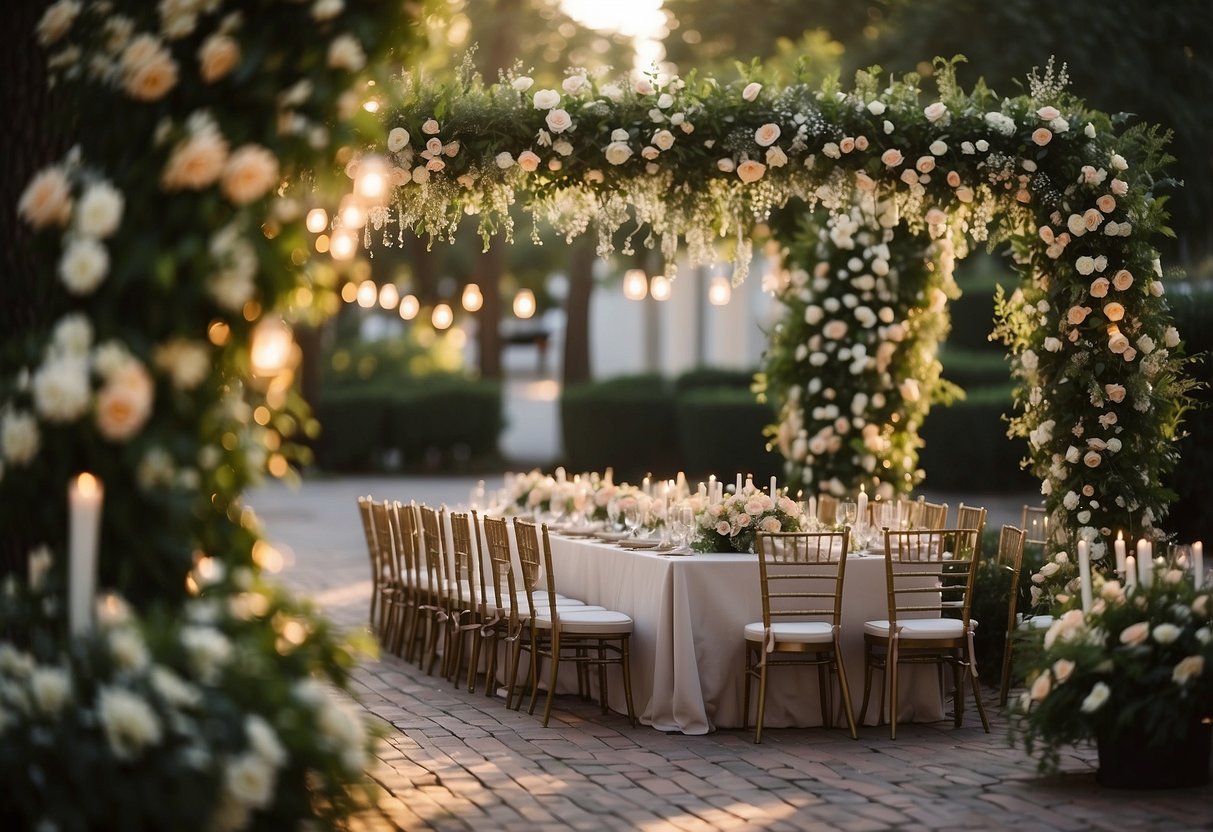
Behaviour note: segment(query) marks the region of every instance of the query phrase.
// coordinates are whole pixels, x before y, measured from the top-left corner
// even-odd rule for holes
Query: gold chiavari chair
[[[452,591],[449,615],[447,644],[451,648],[446,672],[457,688],[460,683],[460,673],[466,641],[470,638],[472,642],[466,679],[469,693],[474,692],[478,657],[478,637],[482,626],[481,607],[477,594],[476,565],[479,561],[478,544],[479,532],[472,534],[472,525],[476,520],[474,513],[451,513],[449,517],[452,531],[451,562],[453,569],[450,582]]]
[[[398,642],[393,652],[409,661],[414,660],[418,649],[424,645],[425,630],[421,619],[423,608],[428,602],[428,594],[425,568],[421,561],[420,524],[416,503],[405,504],[397,502],[394,506],[395,521],[394,525],[399,571],[404,589],[403,620],[400,628]]]
[[[376,625],[376,634],[385,648],[389,649],[396,636],[396,612],[400,606],[403,589],[395,569],[396,561],[388,501],[371,501],[370,510],[376,550],[375,567],[379,580],[378,619]]]
[[[403,647],[406,632],[411,615],[411,607],[415,602],[414,587],[410,580],[405,552],[404,532],[401,527],[402,507],[400,501],[384,501],[390,549],[386,556],[390,592],[385,596],[386,606],[385,624],[382,641],[385,649],[394,654],[399,655]]]
[[[933,530],[946,528],[948,519],[949,507],[947,503],[932,503],[920,498],[917,503],[911,518],[911,528]]]
[[[1048,538],[1047,510],[1042,506],[1033,506],[1025,504],[1022,508],[1021,515],[1021,520],[1019,528],[1023,529],[1025,533],[1025,543],[1033,545],[1044,545]]]
[[[634,624],[631,617],[621,612],[594,607],[559,608],[556,596],[549,535],[546,523],[542,528],[542,546],[534,523],[515,518],[514,525],[522,576],[530,610],[531,694],[529,713],[533,714],[537,703],[540,665],[545,658],[549,662],[549,676],[543,720],[544,728],[549,725],[560,662],[576,662],[580,681],[583,668],[596,668],[598,672],[600,704],[604,715],[608,710],[606,669],[612,665],[621,667],[628,719],[632,725],[636,724],[630,677],[630,639]],[[542,570],[547,591],[545,608],[537,607],[536,591]]]
[[[758,682],[754,743],[761,743],[766,700],[769,667],[816,666],[823,727],[834,725],[833,677],[836,673],[844,712],[852,738],[857,738],[849,687],[841,655],[840,635],[842,595],[845,578],[849,531],[826,533],[759,533],[756,538],[762,605],[762,620],[744,626],[746,646],[743,728],[748,725],[750,697],[754,681]]]
[[[997,557],[999,567],[1009,569],[1012,573],[1008,598],[1008,608],[999,693],[999,707],[1005,707],[1007,703],[1011,673],[1014,635],[1017,629],[1017,616],[1019,589],[1026,531],[1005,524],[1001,529]]]
[[[419,665],[431,676],[437,660],[439,636],[445,639],[448,632],[446,624],[450,616],[451,595],[445,551],[445,540],[443,532],[445,510],[437,510],[423,504],[419,509],[422,523],[422,549],[424,553],[427,577],[427,603],[423,607],[427,620],[426,644],[419,657]],[[444,656],[449,653],[444,643]]]
[[[970,616],[978,559],[975,528],[885,531],[887,598],[888,618],[864,623],[865,685],[861,719],[866,717],[870,697],[873,671],[882,671],[880,705],[883,718],[886,688],[889,694],[890,738],[896,738],[899,691],[899,666],[904,663],[950,665],[954,673],[954,722],[958,728],[963,718],[964,674],[971,675],[974,699],[986,733],[990,729],[981,695],[973,642],[976,624]]]
[[[382,593],[383,589],[382,574],[379,563],[379,550],[372,515],[372,507],[373,499],[369,496],[361,496],[357,498],[357,503],[366,541],[372,581],[372,590],[369,613],[369,622],[373,632],[377,634],[381,631],[380,612],[382,605]]]

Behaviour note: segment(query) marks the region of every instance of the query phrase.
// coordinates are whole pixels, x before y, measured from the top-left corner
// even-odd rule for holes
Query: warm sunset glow
[[[660,40],[667,32],[665,14],[662,9],[662,0],[614,0],[610,3],[599,0],[562,0],[561,5],[566,14],[587,27],[604,31],[612,31],[633,38],[636,53],[635,68],[642,71],[649,68],[665,54]]]

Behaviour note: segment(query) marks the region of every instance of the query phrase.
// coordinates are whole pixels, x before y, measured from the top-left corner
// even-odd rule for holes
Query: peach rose
[[[1138,622],[1124,629],[1120,634],[1119,639],[1122,644],[1133,646],[1143,643],[1148,637],[1150,630],[1150,623],[1144,622]]]
[[[18,211],[21,217],[35,229],[40,229],[52,224],[61,226],[66,225],[70,218],[73,205],[70,186],[66,176],[60,168],[52,166],[37,173],[23,192],[18,203]]]
[[[949,186],[955,188],[959,186],[962,181],[958,172],[953,170],[954,171],[949,171],[946,177],[946,181]]]
[[[1130,345],[1127,337],[1117,330],[1109,334],[1109,340],[1108,344],[1109,348],[1112,353],[1122,355],[1130,349]]]
[[[856,185],[861,191],[870,192],[875,191],[876,183],[872,178],[862,171],[858,171],[856,174]]]
[[[1119,196],[1123,196],[1127,194],[1128,190],[1128,183],[1122,179],[1114,178],[1110,184],[1110,189],[1113,194]]]
[[[96,421],[99,432],[109,441],[125,441],[135,435],[151,415],[154,393],[151,378],[142,365],[135,361],[130,361],[114,373],[98,393],[96,403]]]
[[[856,146],[856,142],[854,138],[850,137],[844,137],[839,143],[839,147],[842,153],[846,154],[852,152]]]
[[[1124,291],[1128,289],[1134,281],[1133,275],[1128,270],[1122,269],[1115,273],[1112,279],[1112,286],[1119,291]]]
[[[936,122],[943,118],[947,113],[948,107],[941,102],[935,102],[924,108],[924,115],[929,122]]]
[[[741,180],[746,183],[752,183],[762,178],[766,171],[766,166],[754,160],[746,160],[739,164],[736,169],[736,173]]]
[[[236,205],[246,204],[260,198],[276,184],[279,178],[278,159],[267,149],[257,144],[246,144],[232,153],[223,169],[221,186],[224,193]]]
[[[1105,393],[1108,399],[1115,403],[1121,403],[1124,399],[1126,395],[1126,388],[1120,384],[1110,383],[1104,386]]]
[[[882,153],[881,160],[887,167],[892,168],[899,166],[903,163],[904,157],[901,151],[895,148],[889,148]]]
[[[1087,210],[1082,216],[1083,227],[1088,231],[1094,231],[1103,222],[1104,216],[1096,209],[1092,208]]]
[[[1083,457],[1083,462],[1086,467],[1091,468],[1096,468],[1101,464],[1102,458],[1098,451],[1090,450]]]
[[[1091,283],[1089,291],[1091,296],[1098,298],[1102,298],[1106,296],[1109,290],[1110,283],[1106,278],[1100,277]]]
[[[961,186],[956,189],[955,194],[958,200],[962,203],[972,203],[975,197],[975,195],[972,189],[966,186]]]
[[[1033,142],[1039,146],[1046,146],[1051,140],[1054,134],[1048,128],[1040,127],[1033,131],[1032,138]]]
[[[1072,325],[1076,326],[1082,324],[1091,311],[1090,307],[1080,306],[1072,306],[1067,313],[1067,321]]]
[[[1111,194],[1103,194],[1096,201],[1097,208],[1105,214],[1111,213],[1116,207],[1116,200]]]
[[[228,157],[228,144],[216,130],[202,130],[177,145],[171,153],[161,177],[161,184],[166,190],[201,189],[213,184],[221,174]]]
[[[176,85],[178,78],[177,63],[165,52],[161,52],[129,73],[125,77],[124,88],[131,97],[141,101],[154,101],[161,98]]]
[[[66,34],[81,10],[81,4],[75,0],[60,0],[46,9],[36,28],[39,43],[43,46],[48,46],[56,42]]]
[[[869,146],[869,141],[865,135],[861,135],[855,138],[855,149],[862,151],[866,150]]]
[[[1038,109],[1037,114],[1040,119],[1044,121],[1052,121],[1060,116],[1060,112],[1055,107],[1049,106],[1045,106]]]
[[[527,150],[520,153],[517,159],[518,166],[528,172],[536,171],[541,161],[539,156],[530,150]]]
[[[916,162],[915,166],[919,172],[925,174],[929,173],[935,169],[936,163],[935,158],[931,155],[920,156]]]
[[[1103,308],[1103,313],[1108,320],[1114,322],[1121,321],[1124,317],[1124,308],[1120,303],[1114,302],[1108,302]]]
[[[200,68],[200,74],[204,82],[212,83],[226,76],[236,65],[240,59],[240,51],[238,43],[230,36],[222,34],[213,34],[204,41],[198,52],[198,57]]]

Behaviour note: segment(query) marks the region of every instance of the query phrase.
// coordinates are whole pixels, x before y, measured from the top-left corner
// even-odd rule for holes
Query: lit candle
[[[1137,586],[1137,579],[1136,558],[1133,556],[1127,556],[1126,560],[1125,575],[1125,587],[1126,591]]]
[[[608,467],[605,472],[604,477],[604,483],[608,486],[613,485],[613,467]]]
[[[70,520],[69,525],[70,540],[69,553],[69,627],[72,635],[81,635],[91,630],[96,583],[99,528],[104,491],[101,482],[90,473],[82,473],[70,482],[68,495]]]
[[[777,478],[773,475],[770,479],[770,497],[773,501],[776,497],[777,489]]]
[[[811,519],[816,520],[818,517],[818,511],[817,496],[810,496],[808,503],[808,513]]]
[[[700,481],[698,485],[697,494],[701,498],[706,496],[707,492],[707,488],[704,482]]]
[[[563,466],[557,468],[555,472],[556,476],[556,481],[562,484],[566,482],[566,472]]]
[[[1202,587],[1204,582],[1203,567],[1203,542],[1197,541],[1192,545],[1194,585],[1198,588]]]
[[[1151,545],[1146,539],[1139,539],[1137,543],[1137,550],[1136,565],[1138,572],[1138,579],[1143,588],[1149,588],[1152,570],[1152,558]]]
[[[647,475],[642,479],[642,490],[645,495],[650,495],[651,481],[651,477]]]
[[[677,494],[680,496],[687,492],[687,482],[685,474],[683,471],[679,471],[677,475],[675,485],[677,490]]]
[[[1117,571],[1123,576],[1126,569],[1126,548],[1123,536],[1123,531],[1118,531],[1117,539],[1114,543],[1116,566]]]
[[[857,518],[856,522],[858,526],[863,527],[867,526],[868,514],[868,498],[864,487],[861,483],[860,491],[857,500]]]
[[[1092,604],[1092,593],[1089,545],[1086,540],[1079,540],[1078,545],[1078,563],[1080,580],[1082,607],[1084,613],[1090,611]]]
[[[740,494],[742,490],[742,475],[739,471],[736,476],[735,493]]]

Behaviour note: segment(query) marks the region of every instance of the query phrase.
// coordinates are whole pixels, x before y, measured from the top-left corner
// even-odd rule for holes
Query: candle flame
[[[99,484],[97,478],[89,472],[83,472],[77,476],[76,485],[79,493],[85,497],[95,497],[99,491]]]

